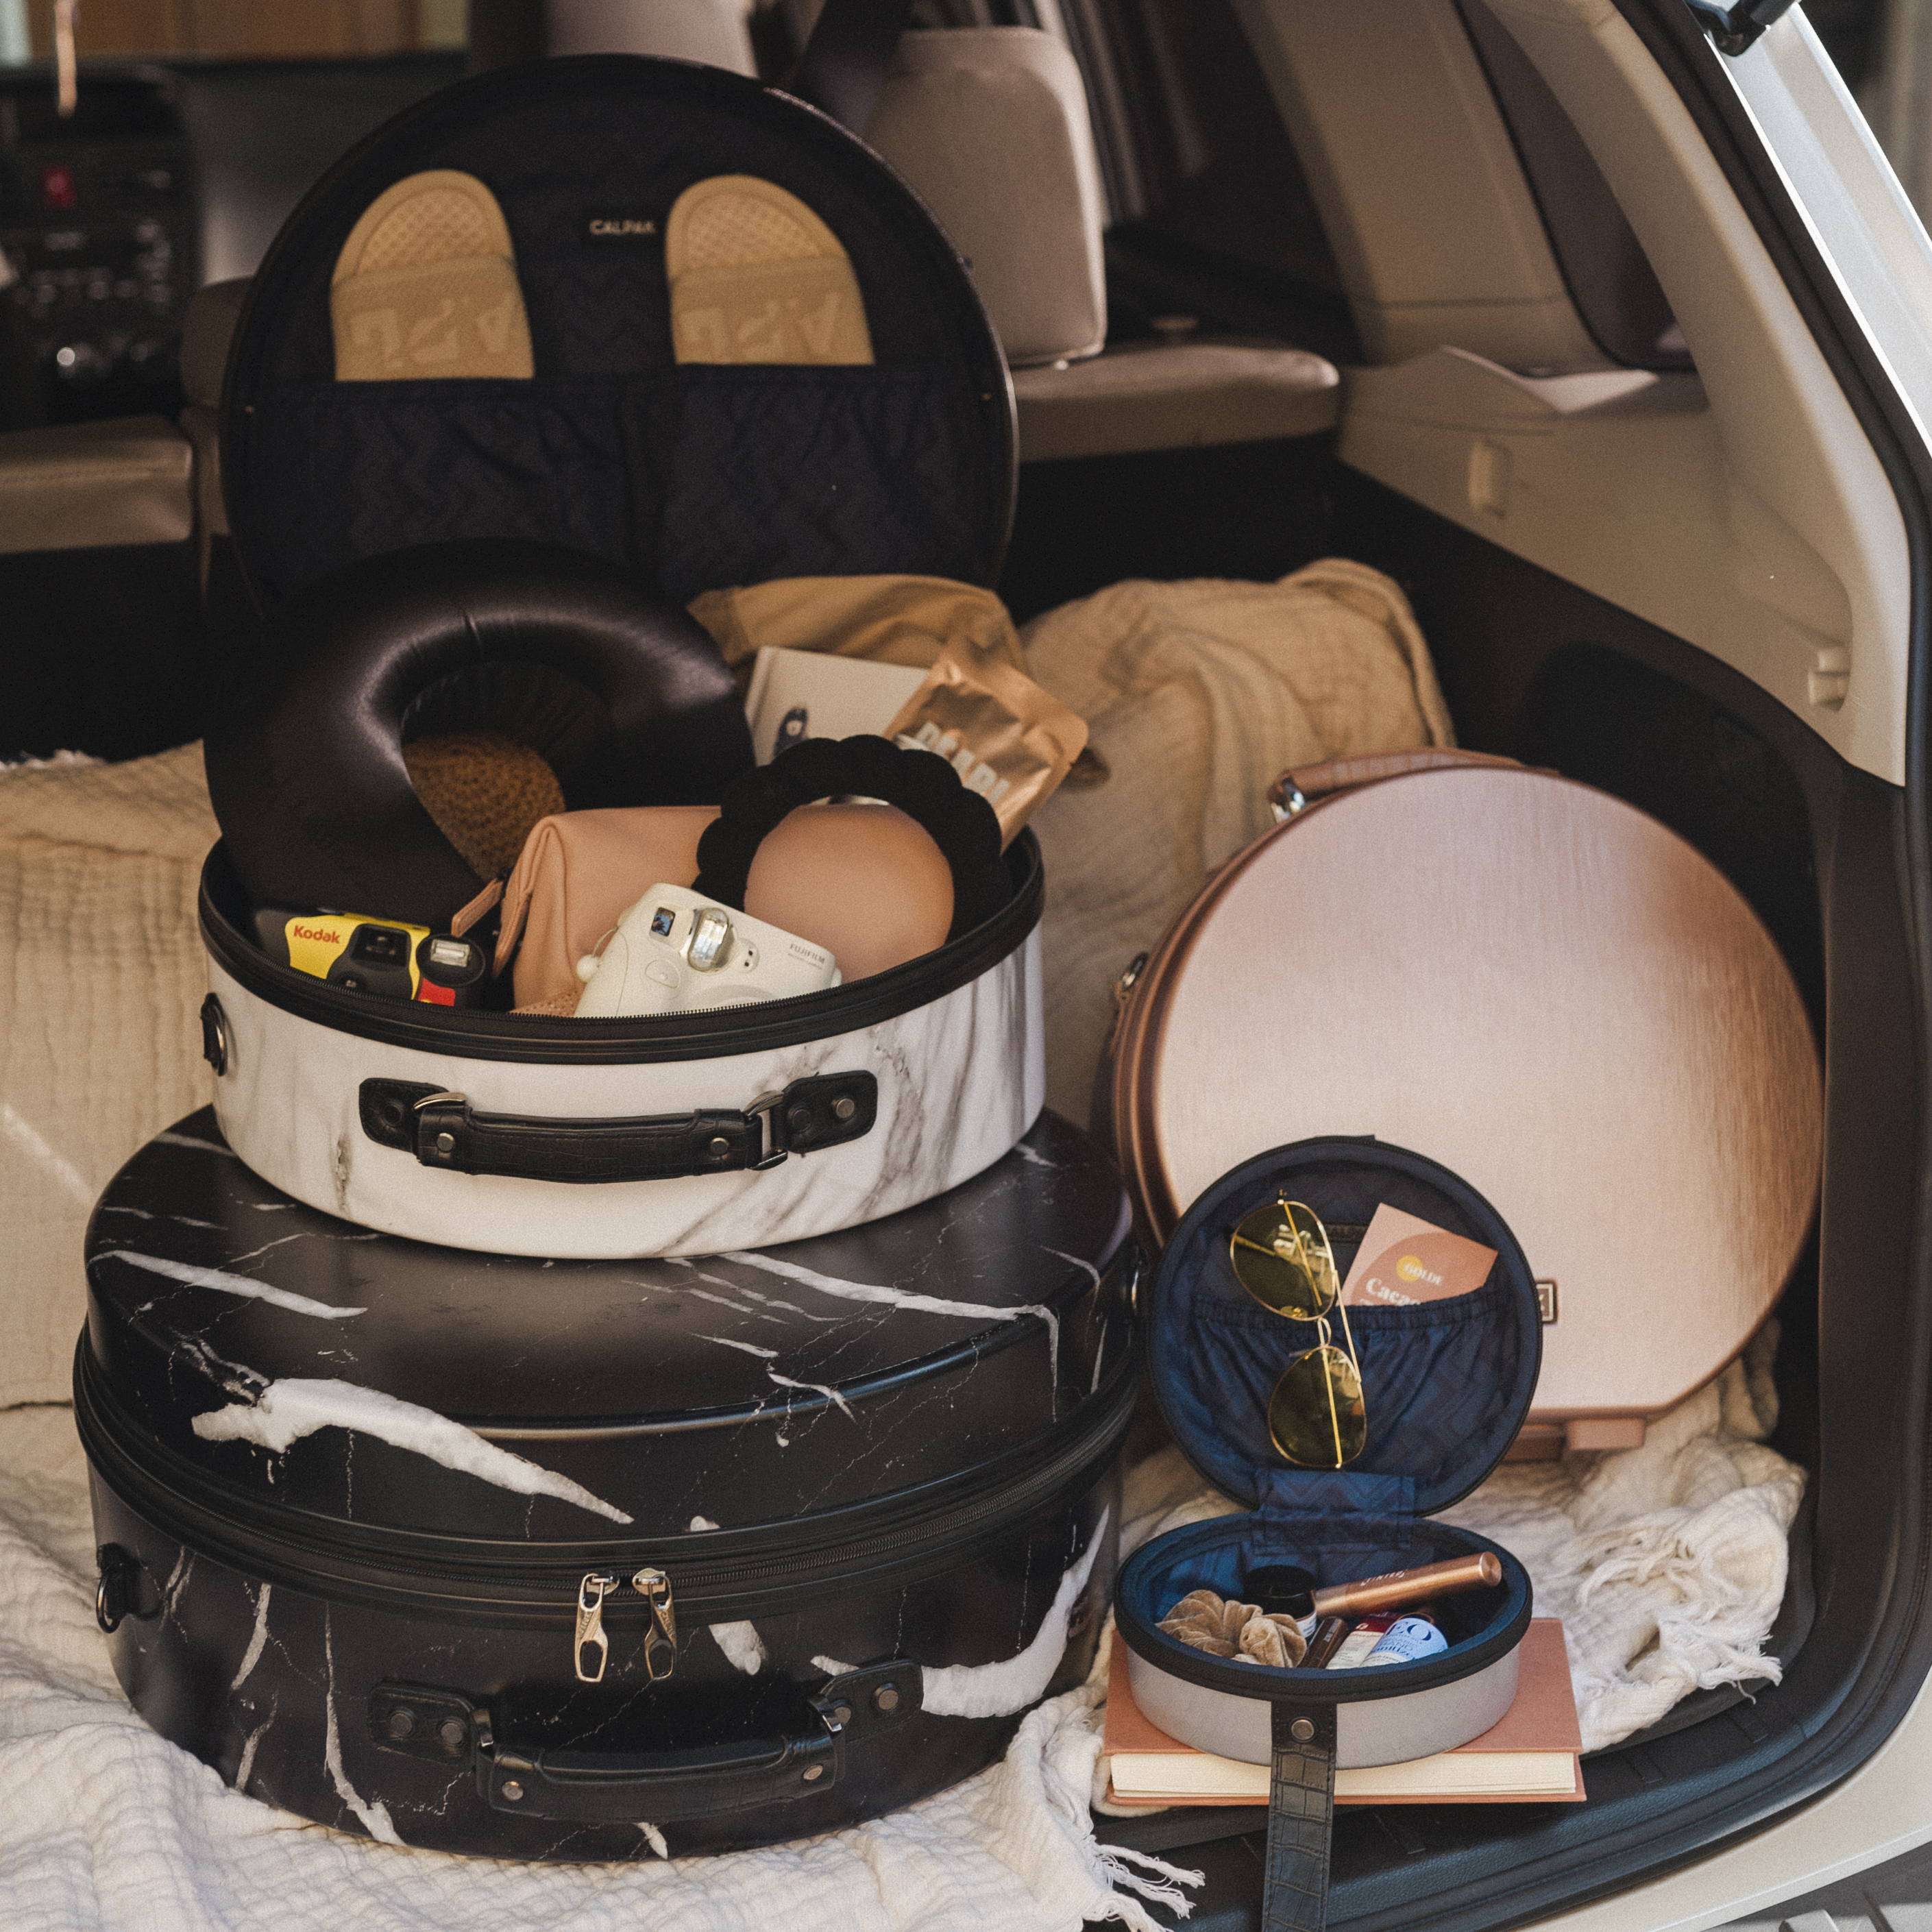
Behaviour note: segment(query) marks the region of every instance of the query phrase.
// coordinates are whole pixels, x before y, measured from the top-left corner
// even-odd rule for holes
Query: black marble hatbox
[[[110,1184],[88,1234],[89,1315],[76,1368],[76,1416],[94,1471],[100,1613],[122,1685],[147,1720],[248,1793],[324,1823],[406,1844],[506,1857],[597,1860],[717,1850],[818,1833],[884,1812],[966,1777],[997,1756],[1025,1711],[1084,1674],[1111,1583],[1118,1508],[1111,1472],[1135,1394],[1132,1296],[1136,1261],[1118,1181],[1090,1142],[1048,1114],[1003,1162],[937,1200],[854,1231],[702,1261],[557,1262],[478,1255],[371,1233],[278,1196],[234,1156],[206,1112],[155,1138]]]

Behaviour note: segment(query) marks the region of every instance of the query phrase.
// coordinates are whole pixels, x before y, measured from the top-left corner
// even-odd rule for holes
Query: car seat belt
[[[862,139],[883,87],[890,60],[911,13],[912,0],[826,0],[785,91],[821,110]]]

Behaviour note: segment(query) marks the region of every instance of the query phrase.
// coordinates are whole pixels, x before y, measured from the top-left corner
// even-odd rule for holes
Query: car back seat
[[[1082,76],[1068,47],[1048,32],[1020,26],[919,31],[903,38],[867,137],[920,193],[971,264],[1014,373],[1022,461],[1127,454],[1306,436],[1333,428],[1339,410],[1339,374],[1324,358],[1286,345],[1195,340],[1106,347],[1107,310],[1102,238],[1106,206]]]

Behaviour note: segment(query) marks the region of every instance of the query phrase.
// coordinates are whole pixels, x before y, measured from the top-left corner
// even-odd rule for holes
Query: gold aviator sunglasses
[[[1328,1232],[1318,1216],[1306,1204],[1283,1198],[1245,1215],[1229,1237],[1230,1263],[1243,1289],[1261,1306],[1287,1319],[1316,1324],[1318,1343],[1289,1361],[1270,1397],[1267,1420],[1274,1447],[1287,1461],[1304,1468],[1341,1468],[1363,1451],[1366,1427],[1361,1376]],[[1328,1317],[1338,1313],[1346,1351],[1331,1339]]]

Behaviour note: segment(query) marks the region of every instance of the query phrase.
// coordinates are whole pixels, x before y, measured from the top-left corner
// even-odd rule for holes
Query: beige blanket
[[[95,1197],[117,1168],[154,1133],[208,1100],[210,1079],[200,1056],[197,1010],[206,990],[206,967],[194,912],[199,866],[218,835],[205,789],[199,745],[114,766],[74,758],[0,769],[0,1223],[7,1229],[7,1348],[0,1353],[0,1406],[65,1399],[84,1304],[82,1238]]]
[[[1046,855],[1048,895],[1044,929],[1048,1106],[1078,1122],[1087,1121],[1091,1082],[1112,1019],[1111,988],[1134,956],[1150,948],[1215,868],[1272,823],[1264,793],[1283,767],[1354,754],[1453,744],[1453,732],[1426,644],[1399,586],[1367,566],[1330,558],[1270,584],[1235,581],[1126,582],[1036,618],[1022,633],[1032,676],[1090,722],[1090,744],[1111,770],[1107,782],[1089,790],[1064,786],[1033,820]]]

